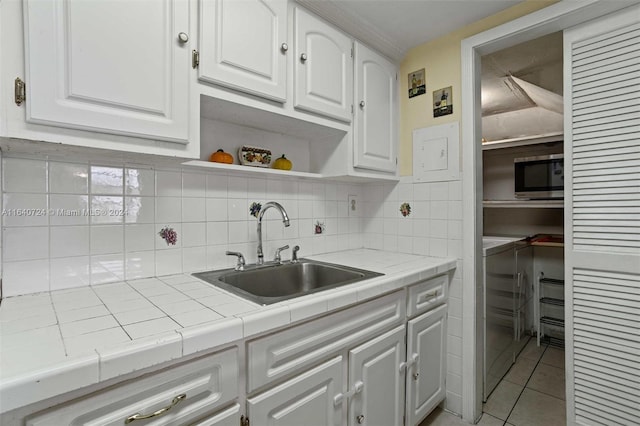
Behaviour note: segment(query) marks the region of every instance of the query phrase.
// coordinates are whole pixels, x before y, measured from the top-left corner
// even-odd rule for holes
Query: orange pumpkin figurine
[[[213,153],[212,153],[209,160],[212,162],[224,163],[229,164],[233,164],[234,160],[232,155],[223,151],[224,150],[220,149]]]

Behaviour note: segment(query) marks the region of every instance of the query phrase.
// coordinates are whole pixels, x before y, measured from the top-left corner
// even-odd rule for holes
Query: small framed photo
[[[425,94],[426,92],[425,70],[424,68],[408,74],[408,94],[409,98]]]
[[[433,92],[433,118],[451,114],[453,113],[452,96],[452,86],[450,86],[445,88],[439,89]]]

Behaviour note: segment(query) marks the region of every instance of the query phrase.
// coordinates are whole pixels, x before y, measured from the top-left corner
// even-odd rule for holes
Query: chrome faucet
[[[262,241],[262,219],[266,211],[267,210],[272,207],[276,208],[280,213],[283,219],[283,223],[285,227],[288,227],[290,224],[288,216],[285,210],[279,203],[271,201],[264,204],[260,211],[258,215],[257,236],[258,237],[257,256],[257,265],[261,265],[264,264],[264,259]]]

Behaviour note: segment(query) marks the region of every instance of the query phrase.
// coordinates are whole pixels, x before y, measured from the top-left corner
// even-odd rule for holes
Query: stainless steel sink
[[[264,305],[352,283],[379,276],[385,274],[338,265],[304,259],[300,259],[297,263],[264,266],[243,271],[237,271],[230,269],[204,272],[191,274],[194,276],[249,300]]]

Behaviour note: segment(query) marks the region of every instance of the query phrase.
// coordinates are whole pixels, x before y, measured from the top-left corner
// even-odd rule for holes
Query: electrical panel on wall
[[[413,130],[413,177],[414,181],[437,181],[454,180],[459,179],[459,124],[457,122]]]

